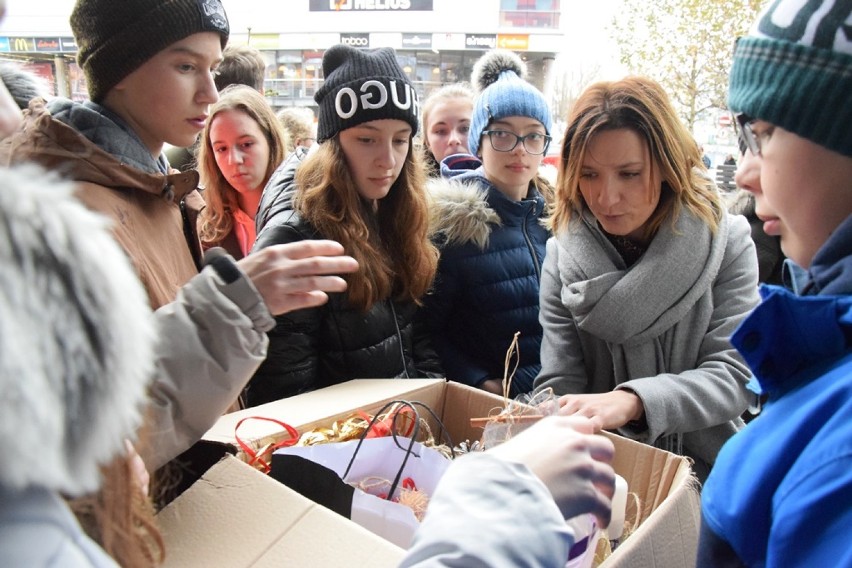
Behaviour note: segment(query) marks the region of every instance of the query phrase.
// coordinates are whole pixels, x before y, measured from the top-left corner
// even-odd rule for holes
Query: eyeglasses
[[[761,156],[761,146],[760,141],[751,127],[756,120],[743,113],[734,115],[734,124],[740,126],[737,130],[738,140],[740,151],[744,154],[746,149],[750,150],[754,156]]]
[[[514,150],[520,142],[528,154],[537,155],[544,154],[548,148],[552,138],[547,135],[535,132],[520,136],[512,132],[501,130],[487,130],[482,133],[488,136],[491,145],[494,150],[500,152],[510,152]]]

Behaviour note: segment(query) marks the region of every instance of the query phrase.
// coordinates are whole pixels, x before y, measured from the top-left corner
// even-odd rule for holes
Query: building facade
[[[469,80],[473,64],[488,49],[499,47],[516,51],[527,63],[530,81],[542,91],[564,38],[561,28],[561,0],[222,0],[231,21],[231,44],[247,44],[260,50],[267,62],[265,92],[273,107],[314,106],[313,96],[323,81],[321,61],[324,51],[334,44],[343,43],[360,48],[390,47],[395,49],[401,66],[414,83],[421,97],[443,84]],[[0,59],[16,59],[47,80],[56,94],[78,100],[86,97],[85,79],[74,61],[76,49],[67,20],[74,2],[69,0],[42,0],[32,5],[29,12],[12,4],[0,34]]]

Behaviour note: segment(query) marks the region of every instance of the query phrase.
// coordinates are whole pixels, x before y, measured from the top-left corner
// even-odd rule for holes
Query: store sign
[[[250,38],[251,40],[251,47],[262,50],[271,49],[278,49],[280,45],[279,34],[251,34]]]
[[[433,0],[310,0],[309,10],[313,12],[334,11],[433,11]]]
[[[498,34],[497,39],[497,45],[499,48],[517,51],[525,51],[529,49],[529,35],[507,34]]]
[[[369,34],[340,34],[340,43],[357,48],[370,48]]]
[[[60,42],[61,52],[72,52],[72,53],[77,51],[77,45],[74,39],[69,37],[61,37]]]
[[[32,38],[13,37],[9,38],[10,44],[10,51],[15,52],[35,52],[35,40]]]
[[[422,34],[404,33],[402,36],[402,47],[409,49],[432,49],[432,34]]]
[[[495,34],[466,34],[465,39],[465,47],[469,49],[493,49],[496,47],[497,37]]]
[[[35,38],[35,47],[36,51],[41,52],[56,52],[60,51],[60,38]]]
[[[68,52],[76,52],[77,48],[76,44],[72,38],[49,37],[49,38],[42,37],[36,38],[26,37],[0,37],[0,52],[11,52],[26,53],[41,52],[45,53]]]

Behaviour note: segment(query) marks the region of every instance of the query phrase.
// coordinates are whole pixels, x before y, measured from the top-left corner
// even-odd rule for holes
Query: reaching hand
[[[614,454],[614,447],[611,441],[601,436],[593,435],[594,427],[590,420],[579,417],[546,417],[506,442],[488,451],[494,455],[508,461],[523,463],[548,487],[565,519],[588,513],[594,514],[602,528],[608,526],[611,514],[611,500],[614,493],[615,475],[610,464]]]
[[[590,419],[595,426],[596,431],[617,429],[632,421],[641,419],[644,414],[644,409],[641,399],[633,392],[626,390],[616,390],[607,393],[591,394],[565,395],[559,398],[560,409],[558,414],[566,416],[583,416]]]
[[[296,310],[323,305],[328,299],[327,292],[343,292],[346,288],[346,281],[337,274],[350,273],[359,269],[354,257],[343,256],[343,247],[338,242],[327,240],[307,240],[293,243],[274,245],[250,254],[237,263],[244,273],[250,278],[273,315],[279,315]]]

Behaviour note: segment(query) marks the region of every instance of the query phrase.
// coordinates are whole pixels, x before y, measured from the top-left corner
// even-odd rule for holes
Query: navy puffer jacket
[[[542,329],[538,321],[540,276],[549,232],[541,223],[546,203],[532,184],[527,198],[517,202],[506,197],[487,180],[483,170],[479,168],[448,179],[430,180],[432,232],[442,254],[433,290],[427,295],[421,315],[427,324],[447,378],[473,386],[489,379],[503,378],[506,354],[515,333],[519,331],[520,362],[512,382],[512,396],[532,390],[534,380],[540,369],[539,353],[542,339]]]
[[[378,302],[366,313],[348,306],[347,294],[330,294],[328,303],[320,307],[301,310],[277,317],[276,328],[268,333],[270,341],[267,358],[250,382],[246,392],[247,406],[253,406],[357,378],[403,378],[444,377],[427,333],[418,334],[415,328],[416,305],[411,302],[397,302],[390,299]],[[273,245],[323,237],[292,208],[292,198],[296,190],[294,177],[298,162],[283,163],[267,183],[256,218],[257,236],[254,251]]]

